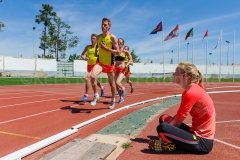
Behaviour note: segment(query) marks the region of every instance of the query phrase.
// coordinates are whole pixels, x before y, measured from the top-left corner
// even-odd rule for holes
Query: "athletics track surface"
[[[106,113],[113,111],[108,109],[110,98],[110,89],[108,84],[104,84],[105,88],[105,97],[102,97],[95,107],[91,107],[89,103],[82,104],[80,100],[84,92],[84,84],[67,84],[63,85],[37,85],[15,86],[0,86],[0,157],[3,157],[14,152],[71,128],[71,127]],[[158,159],[162,158],[173,159],[184,159],[188,158],[195,159],[237,159],[240,155],[240,106],[239,108],[240,87],[240,83],[213,83],[207,82],[205,86],[208,92],[220,92],[218,93],[209,93],[215,103],[217,124],[215,140],[213,151],[207,155],[192,155],[180,150],[173,153],[164,152],[158,153],[148,150],[147,145],[149,138],[156,138],[156,133],[155,129],[158,122],[158,116],[154,119],[132,140],[131,147],[125,150],[117,159]],[[76,138],[85,138],[90,135],[97,132],[108,125],[122,117],[132,112],[143,108],[152,104],[160,102],[164,100],[157,100],[152,102],[138,105],[125,110],[120,111],[105,118],[90,124],[80,129],[75,133],[61,140],[38,151],[23,158],[24,159],[38,159],[50,152],[70,141]],[[122,104],[116,104],[114,110],[118,109],[127,105],[159,97],[169,96],[181,94],[182,90],[178,85],[170,83],[136,83],[134,93],[129,93],[130,87],[126,83],[127,93],[125,100]],[[176,112],[178,105],[175,105],[163,112],[172,115]],[[187,118],[186,123],[191,121]],[[115,100],[118,101],[118,96]],[[89,98],[92,99],[91,95]]]

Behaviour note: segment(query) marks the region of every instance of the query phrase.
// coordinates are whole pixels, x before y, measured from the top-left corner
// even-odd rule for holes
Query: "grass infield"
[[[40,85],[47,84],[78,84],[85,83],[85,78],[70,78],[64,77],[58,78],[54,77],[42,78],[25,78],[27,77],[17,78],[4,77],[0,78],[0,86],[13,85],[35,85],[42,84]],[[157,82],[173,82],[173,77],[168,77],[164,79],[162,78],[131,78],[131,81],[136,83],[137,82],[143,82],[148,83]],[[231,78],[221,78],[221,81],[219,82],[233,82],[233,79]],[[218,82],[220,81],[216,78],[211,78],[207,79],[207,82]],[[103,83],[105,83],[107,82],[107,78],[99,78],[99,81]],[[235,77],[234,82],[240,82],[240,78],[236,78]],[[123,78],[123,82],[126,82],[125,78],[124,80]]]

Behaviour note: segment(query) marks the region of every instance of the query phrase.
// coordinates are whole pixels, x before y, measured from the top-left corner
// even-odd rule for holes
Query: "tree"
[[[71,27],[67,24],[61,21],[61,18],[60,18],[57,16],[53,18],[54,24],[52,23],[49,28],[49,32],[50,38],[48,42],[49,50],[51,53],[55,53],[56,60],[58,61],[59,59],[59,52],[63,54],[60,55],[64,55],[67,48],[71,48],[76,47],[79,41],[78,37],[76,36],[69,37],[69,35],[74,34],[70,30]]]
[[[133,49],[131,53],[130,53],[132,57],[133,61],[133,62],[137,63],[141,63],[140,57],[139,59],[137,55],[136,55],[134,50]]]
[[[42,55],[38,55],[38,58],[43,58],[54,59],[53,55],[51,54],[45,55],[45,57],[43,53]]]
[[[0,22],[0,31],[2,31],[2,28],[5,27],[4,23]]]
[[[81,60],[80,56],[75,53],[72,55],[70,53],[69,59],[68,57],[68,62],[73,62],[75,60]]]
[[[47,44],[49,37],[47,34],[47,30],[48,28],[51,24],[51,22],[52,18],[56,16],[56,12],[53,12],[53,7],[48,4],[42,4],[43,10],[39,10],[41,14],[36,16],[35,22],[39,24],[43,22],[44,26],[44,29],[42,34],[40,38],[41,40],[41,42],[39,48],[40,48],[45,51],[44,52],[43,54],[45,58],[46,52],[47,47],[48,49],[48,42]]]

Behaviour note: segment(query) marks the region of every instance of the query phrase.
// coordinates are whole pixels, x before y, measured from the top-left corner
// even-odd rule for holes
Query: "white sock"
[[[115,98],[112,98],[112,102],[115,102]]]
[[[97,97],[100,95],[97,93],[93,94]]]
[[[85,94],[86,97],[88,97],[88,94]]]
[[[104,86],[102,86],[101,88],[103,91],[104,87]]]

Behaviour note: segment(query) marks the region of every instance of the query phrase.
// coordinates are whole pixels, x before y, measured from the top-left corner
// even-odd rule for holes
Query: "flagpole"
[[[235,30],[234,30],[233,43],[233,83],[234,81],[234,77],[235,77],[234,73],[235,59]]]
[[[180,23],[178,26],[178,65],[180,62]]]
[[[193,64],[194,62],[194,40],[193,39],[194,39],[192,35],[192,62]]]
[[[164,51],[164,42],[163,44],[164,38],[164,32],[163,34],[164,30],[163,29],[162,34],[162,46],[163,60],[163,78],[165,83],[165,64]],[[163,17],[162,19],[162,29],[163,27]]]
[[[208,38],[207,36],[206,45],[206,73],[205,78],[207,82],[207,71],[208,57]]]
[[[221,61],[222,47],[222,31],[221,29],[220,38],[220,58],[219,71],[219,83],[221,80]]]

